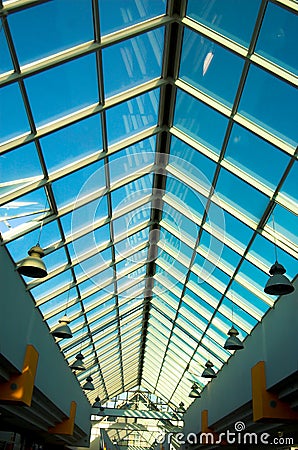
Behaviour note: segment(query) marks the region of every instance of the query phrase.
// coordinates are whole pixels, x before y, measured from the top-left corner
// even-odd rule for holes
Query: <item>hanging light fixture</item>
[[[90,391],[95,389],[93,384],[92,382],[93,380],[91,376],[89,376],[86,378],[86,382],[83,386],[83,389],[86,390],[90,390]]]
[[[271,267],[269,271],[270,277],[268,280],[264,289],[265,293],[272,295],[277,295],[277,296],[289,294],[294,291],[294,287],[288,278],[284,275],[286,271],[283,265],[279,264],[277,260]]]
[[[183,413],[185,412],[184,403],[182,402],[180,402],[179,406],[176,411],[178,413],[184,414]]]
[[[198,389],[198,385],[195,383],[194,382],[191,388],[191,392],[190,390],[189,397],[192,398],[199,398],[201,397],[200,393]]]
[[[18,273],[25,276],[35,278],[42,278],[47,276],[47,272],[46,267],[42,259],[44,255],[43,249],[40,247],[39,243],[38,243],[27,252],[29,256],[22,260],[22,261],[17,268]]]
[[[294,287],[288,278],[284,274],[286,273],[286,269],[278,261],[277,255],[276,234],[274,216],[272,212],[272,222],[274,234],[274,241],[275,257],[276,261],[271,267],[269,271],[270,277],[268,280],[264,289],[265,293],[272,295],[277,295],[277,296],[289,294],[294,291]]]
[[[102,407],[100,398],[98,395],[95,399],[95,401],[92,406],[92,408],[100,408]]]
[[[28,250],[28,257],[24,258],[18,266],[17,271],[22,275],[33,278],[42,278],[47,276],[47,272],[45,264],[42,259],[44,252],[39,243],[43,226],[43,220],[40,226],[39,233],[36,245]],[[46,210],[46,208],[48,201],[46,197],[46,202],[44,208],[44,213]]]
[[[71,321],[67,315],[68,304],[69,300],[71,285],[71,280],[67,296],[65,315],[59,320],[59,324],[51,330],[51,333],[54,337],[66,339],[72,338],[72,333],[70,328],[68,324],[71,322]]]
[[[217,376],[213,368],[213,364],[212,362],[208,360],[205,365],[205,368],[201,376],[205,378],[216,378]]]
[[[59,324],[51,331],[51,333],[54,337],[68,339],[68,338],[72,338],[72,333],[70,328],[68,324],[71,322],[71,321],[67,315],[66,314],[59,320]]]
[[[83,362],[84,357],[80,351],[76,356],[76,361],[72,362],[74,363],[69,367],[73,370],[78,371],[82,371],[86,370],[86,369]]]
[[[224,348],[228,350],[239,350],[244,348],[244,346],[243,344],[238,337],[237,337],[239,333],[235,327],[233,325],[228,332],[229,337],[227,339],[224,345]]]

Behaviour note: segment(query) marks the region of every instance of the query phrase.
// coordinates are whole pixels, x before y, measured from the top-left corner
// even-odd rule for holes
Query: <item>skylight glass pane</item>
[[[240,260],[241,256],[226,245],[223,244],[223,242],[216,238],[211,234],[204,231],[201,236],[199,245],[198,250],[200,252],[202,251],[210,257],[212,258],[212,261],[216,261],[224,264],[227,268],[233,272],[235,268]]]
[[[40,228],[28,233],[21,237],[10,242],[7,246],[12,256],[15,261],[19,261],[27,256],[26,251],[36,244],[39,237],[41,247],[44,249],[61,241],[61,237],[57,222],[56,220],[44,225],[40,234]],[[24,205],[21,209],[24,210]]]
[[[12,60],[11,59],[7,42],[5,36],[5,34],[2,29],[3,25],[3,21],[7,19],[4,15],[1,19],[0,24],[1,31],[0,34],[0,52],[1,56],[0,63],[0,73],[5,73],[5,72],[13,70]]]
[[[183,132],[189,135],[196,140],[209,148],[217,154],[220,152],[227,124],[227,118],[226,118],[205,104],[178,89],[177,95],[174,121],[174,125]],[[213,126],[209,127],[212,122]]]
[[[183,231],[183,237],[185,237],[194,244],[197,238],[199,227],[190,218],[185,215],[181,214],[178,210],[173,208],[169,204],[165,203],[163,209],[163,216],[161,224],[164,224],[165,228],[168,226],[172,227],[176,233],[178,230],[178,236],[182,235],[182,229]]]
[[[11,238],[19,231],[23,231],[29,228],[35,224],[40,228],[42,218],[45,217],[47,211],[49,211],[47,196],[44,189],[40,188],[6,204],[0,207],[0,217],[4,216],[2,221],[0,221],[0,230],[2,233],[4,238]]]
[[[179,254],[186,262],[188,264],[193,253],[193,248],[190,247],[184,243],[176,237],[167,231],[162,228],[160,230],[161,234],[160,235],[159,245],[161,249],[162,252],[163,248],[165,251],[169,247],[173,252],[178,253],[178,257],[179,259]]]
[[[183,182],[172,176],[167,176],[166,191],[170,193],[174,198],[177,202],[182,203],[182,205],[187,212],[189,218],[194,221],[196,216],[202,218],[205,209],[207,198],[200,194],[190,187],[189,187]]]
[[[118,181],[135,173],[146,174],[154,162],[155,154],[155,146],[156,138],[154,137],[148,139],[113,154],[109,158],[110,181],[111,185]]]
[[[56,132],[43,137],[40,141],[44,157],[49,171],[51,172],[55,170],[63,168],[64,166],[75,162],[93,153],[102,152],[102,143],[101,124],[99,115],[96,115],[71,125]]]
[[[298,135],[296,123],[296,108],[298,101],[298,90],[294,87],[284,82],[270,74],[254,66],[251,65],[243,92],[239,107],[239,112],[251,120],[256,122],[272,133],[280,137],[290,144],[296,146],[298,141]]]
[[[269,200],[266,196],[262,194],[252,187],[229,172],[224,169],[221,169],[216,189],[217,196],[221,198],[238,210],[257,222],[261,217]]]
[[[94,229],[98,227],[98,221],[101,222],[101,220],[108,217],[107,206],[107,200],[106,196],[103,196],[93,201],[88,203],[81,207],[73,210],[72,212],[62,216],[61,221],[63,227],[64,233],[66,237],[71,238],[74,233],[82,231],[87,226],[93,225]],[[102,222],[100,225],[103,226]]]
[[[297,182],[298,176],[298,162],[296,161],[295,161],[287,177],[280,190],[281,193],[285,195],[292,201],[297,204],[298,202]]]
[[[243,60],[231,52],[185,27],[180,69],[180,78],[223,103],[229,106],[232,106],[243,66]]]
[[[9,15],[9,23],[16,48],[17,54],[22,65],[47,56],[79,44],[93,39],[92,15],[91,0],[73,0],[70,8],[68,0],[52,0],[20,11],[16,13]]]
[[[252,236],[253,230],[240,221],[230,214],[224,211],[224,220],[223,225],[219,228],[216,223],[213,229],[217,232],[222,236],[225,236],[231,240],[231,241],[244,249],[248,243]]]
[[[43,282],[39,285],[31,290],[31,292],[36,300],[40,300],[45,296],[52,293],[60,288],[64,286],[66,287],[66,290],[70,288],[70,284],[72,281],[72,275],[70,270],[68,270],[48,280]]]
[[[124,41],[118,44],[104,48],[102,52],[103,62],[103,70],[108,76],[104,76],[105,90],[105,94],[107,98],[115,95],[118,93],[150,80],[161,76],[161,67],[163,46],[164,34],[163,28],[156,28],[158,29],[140,35]]]
[[[291,243],[298,245],[298,236],[297,232],[298,228],[298,216],[292,213],[286,209],[279,205],[276,205],[274,209],[274,216],[275,228],[276,232],[281,234],[287,238]],[[268,224],[273,228],[273,218],[271,214]]]
[[[154,1],[148,0],[144,0],[140,2],[137,0],[125,0],[125,2],[120,2],[117,0],[109,0],[109,3],[104,0],[99,0],[99,8],[101,28],[102,35],[105,35],[121,29],[149,19],[165,13],[166,4],[165,0]],[[114,14],[110,14],[112,10]]]
[[[123,240],[114,246],[116,259],[124,257],[124,256],[127,252],[132,251],[137,246],[148,241],[149,235],[149,227],[147,227],[139,232],[134,234]],[[129,258],[133,261],[136,261],[137,253],[136,255],[133,255]]]
[[[210,189],[214,174],[215,168],[215,163],[195,149],[189,146],[185,143],[173,136],[172,135],[171,142],[171,149],[169,159],[169,163],[177,169],[186,174],[197,183],[205,188]]]
[[[158,120],[158,116],[159,90],[154,90],[126,102],[124,102],[114,107],[110,108],[106,111],[108,138],[109,145],[121,140],[157,124]]]
[[[61,248],[43,257],[44,264],[46,265],[47,271],[49,273],[55,269],[61,266],[69,264],[68,263],[68,262],[64,247]]]
[[[212,263],[202,256],[197,254],[194,261],[193,270],[195,274],[197,274],[198,278],[197,283],[200,284],[206,282],[213,285],[213,282],[221,285],[223,290],[228,283],[230,279],[229,275],[228,275],[218,268]]]
[[[139,179],[120,188],[115,190],[111,192],[112,204],[114,214],[117,210],[121,211],[125,207],[130,204],[152,193],[152,174],[143,176]],[[147,214],[145,215],[144,211],[146,211],[146,204],[141,209],[143,214],[135,210],[128,214],[123,218],[126,222],[127,226],[133,226],[142,221],[143,221]]]
[[[79,258],[92,249],[97,253],[98,257],[98,262],[100,265],[104,264],[104,259],[101,258],[100,254],[96,249],[99,245],[103,245],[104,242],[108,243],[110,240],[109,227],[110,226],[106,225],[97,229],[96,229],[91,232],[84,235],[80,238],[75,240],[68,245],[69,251],[72,258]]]
[[[211,4],[209,0],[188,0],[187,16],[188,15],[195,20],[206,25],[211,28],[235,40],[244,45],[248,46],[257,16],[260,3],[260,0],[252,0],[245,2],[241,0],[214,0]]]
[[[286,167],[289,162],[289,156],[252,133],[235,124],[233,128],[225,154],[225,159],[236,165],[240,169],[258,179],[258,180],[274,189],[280,180]]]
[[[9,192],[22,188],[26,185],[43,178],[43,174],[35,145],[30,143],[0,156],[0,197],[5,195]]]
[[[268,277],[269,275],[269,268],[274,264],[275,260],[275,255],[274,244],[262,236],[258,234],[254,240],[250,249],[248,253],[251,254],[264,263],[268,268]],[[287,272],[287,277],[291,279],[297,274],[298,270],[298,262],[297,258],[292,257],[280,248],[277,248],[278,261],[286,268]]]
[[[40,126],[92,104],[99,102],[98,94],[95,56],[91,54],[63,64],[45,71],[26,79],[25,83],[34,118],[37,125]]]
[[[73,202],[74,204],[81,199],[105,186],[104,167],[103,160],[83,168],[56,181],[52,184],[58,208],[59,208]],[[97,208],[99,209],[101,198],[98,198]]]
[[[25,133],[29,133],[30,129],[27,117],[25,108],[19,88],[18,84],[14,83],[0,88],[0,121],[1,125],[0,134],[0,143],[8,140],[12,138]]]
[[[268,2],[265,15],[257,42],[256,49],[258,53],[297,75],[298,73],[298,63],[296,55],[296,44],[298,40],[298,35],[297,18],[296,14],[291,12],[284,8],[271,2]]]

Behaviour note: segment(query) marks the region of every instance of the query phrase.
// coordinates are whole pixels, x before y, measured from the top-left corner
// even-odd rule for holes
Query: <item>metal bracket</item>
[[[14,403],[12,404],[31,406],[33,390],[39,355],[36,349],[31,345],[27,345],[23,366],[22,373],[19,375],[12,375],[9,380],[5,382],[0,384],[0,403]]]
[[[298,413],[292,409],[288,403],[279,399],[277,394],[271,393],[267,391],[266,386],[265,361],[260,361],[251,369],[252,391],[253,419],[255,422],[260,421],[298,421]]]

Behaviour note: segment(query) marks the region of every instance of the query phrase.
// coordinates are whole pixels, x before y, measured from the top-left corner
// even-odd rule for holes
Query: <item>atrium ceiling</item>
[[[91,375],[96,389],[87,394],[92,403],[98,394],[104,403],[138,386],[163,399],[174,410],[182,400],[187,407],[191,401],[188,395],[194,380],[202,389],[207,381],[200,376],[207,360],[211,360],[217,372],[233,353],[222,348],[232,321],[244,340],[277,299],[264,293],[269,270],[276,257],[286,268],[289,279],[296,277],[298,248],[297,191],[297,81],[298,3],[293,0],[80,0],[0,0],[1,29],[0,34],[0,228],[2,241],[17,266],[38,241],[44,250],[48,276],[40,279],[24,278],[24,284],[51,330],[66,311],[71,320],[72,338],[56,340],[68,363],[73,364],[77,353],[82,352],[87,370],[77,375],[81,385]]]

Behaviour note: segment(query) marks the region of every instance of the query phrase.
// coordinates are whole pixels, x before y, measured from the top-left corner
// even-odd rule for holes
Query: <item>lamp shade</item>
[[[99,397],[97,396],[95,399],[95,401],[92,406],[92,408],[101,408],[101,402]]]
[[[205,378],[216,378],[217,376],[212,367],[213,367],[213,365],[211,361],[207,361],[205,365],[205,368],[201,376]]]
[[[284,275],[286,271],[284,267],[276,261],[272,266],[269,271],[271,276],[268,280],[264,289],[265,293],[272,295],[283,295],[288,294],[294,291],[294,287],[286,276]]]
[[[83,362],[84,356],[83,357],[82,353],[78,353],[75,358],[77,358],[76,359],[72,365],[71,364],[70,368],[76,371],[81,371],[86,370],[86,369]]]
[[[195,383],[193,383],[191,390],[189,394],[189,397],[192,398],[200,398],[201,396],[199,391],[198,390],[198,385]]]
[[[64,315],[59,321],[59,323],[51,332],[53,336],[59,338],[63,338],[67,339],[68,338],[72,338],[72,333],[70,328],[68,325],[70,322],[70,320],[67,315]]]
[[[47,271],[44,263],[42,260],[44,253],[41,247],[37,243],[37,245],[31,248],[28,252],[29,256],[24,259],[17,268],[17,270],[20,274],[28,277],[37,278],[42,278],[47,276]]]
[[[232,327],[231,328],[228,332],[229,337],[227,339],[224,345],[224,348],[228,350],[236,350],[243,349],[244,347],[243,343],[241,342],[237,336],[239,333],[236,328]]]
[[[91,376],[89,376],[86,378],[86,382],[83,386],[83,389],[86,390],[90,390],[90,391],[95,389],[93,384],[92,382],[93,380]]]
[[[183,413],[185,412],[184,403],[182,402],[181,401],[177,410],[178,413]]]

